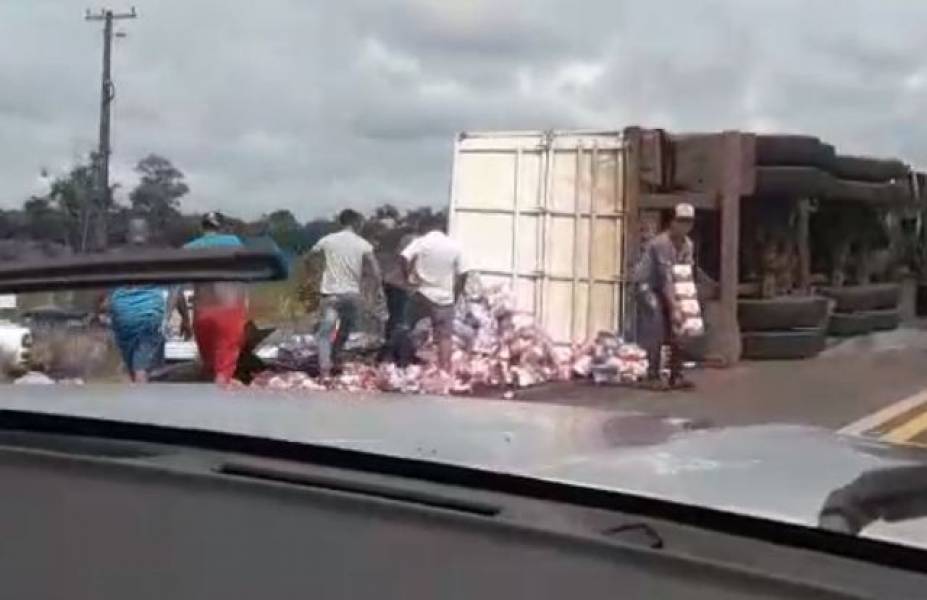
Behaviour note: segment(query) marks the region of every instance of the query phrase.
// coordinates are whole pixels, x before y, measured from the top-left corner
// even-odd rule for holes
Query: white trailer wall
[[[451,193],[450,234],[462,243],[470,263],[486,283],[507,282],[516,292],[518,310],[530,313],[559,343],[582,342],[599,330],[616,330],[622,326],[624,298],[624,174],[625,162],[623,138],[619,132],[502,132],[462,134],[455,146]]]

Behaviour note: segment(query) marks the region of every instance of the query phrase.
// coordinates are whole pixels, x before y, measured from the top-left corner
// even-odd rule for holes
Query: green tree
[[[193,239],[200,233],[200,225],[201,215],[182,215],[176,220],[169,223],[167,228],[163,233],[164,242],[173,247],[179,247]]]
[[[24,233],[24,225],[25,221],[23,212],[20,210],[0,210],[0,239],[4,239],[16,237]]]
[[[75,251],[84,250],[91,241],[93,220],[107,217],[113,206],[101,206],[96,189],[95,171],[91,163],[81,163],[72,168],[67,175],[57,177],[52,183],[44,204],[39,211],[38,204],[33,203],[34,210],[28,221],[34,224],[34,218],[42,218],[46,224],[53,222],[49,212],[58,212],[54,218],[61,221],[66,232],[64,241]],[[34,231],[31,235],[36,239],[50,239],[45,237],[37,237]],[[29,201],[26,205],[27,216],[29,213]]]
[[[180,199],[189,192],[189,187],[184,180],[184,174],[167,159],[156,154],[151,154],[138,162],[134,170],[140,175],[140,181],[129,195],[132,211],[146,216],[153,230],[164,233],[174,228],[174,224],[181,219],[180,207]]]
[[[33,197],[25,202],[23,210],[25,221],[26,232],[31,239],[64,243],[68,243],[69,229],[67,219],[48,197]]]
[[[269,236],[281,249],[295,253],[302,251],[305,237],[303,229],[291,211],[284,209],[280,209],[263,216],[259,222],[255,232],[258,235]]]
[[[270,231],[292,231],[300,228],[300,224],[292,213],[292,212],[286,209],[281,209],[264,216],[263,219]]]

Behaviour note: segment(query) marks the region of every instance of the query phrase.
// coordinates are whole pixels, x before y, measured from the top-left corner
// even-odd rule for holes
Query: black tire
[[[756,331],[765,331],[788,330],[804,328],[817,328],[824,327],[827,317],[829,299],[819,296],[809,297],[786,297],[763,300],[749,300],[743,299],[738,301],[738,319],[741,331],[749,332]]]
[[[756,168],[756,188],[755,195],[759,197],[784,197],[788,198],[801,197],[819,197],[824,195],[830,188],[832,178],[829,174],[815,167],[791,166],[766,166]]]
[[[892,183],[877,183],[833,178],[827,182],[825,191],[823,195],[828,199],[838,201],[844,201],[875,206],[891,204],[899,201],[899,191]]]
[[[893,204],[909,204],[917,201],[914,195],[914,191],[909,181],[896,181],[888,185],[889,187],[887,194],[889,201]]]
[[[837,337],[848,337],[868,334],[873,331],[872,321],[865,312],[845,313],[835,312],[830,318],[828,328],[828,334]]]
[[[900,324],[900,311],[897,309],[889,309],[885,310],[868,311],[861,313],[868,321],[872,331],[889,331],[897,329]]]
[[[835,154],[833,146],[821,143],[817,137],[798,135],[756,135],[756,161],[759,166],[809,166],[829,169],[832,165]]]
[[[915,314],[918,317],[927,317],[927,284],[919,283],[917,287],[915,305],[916,305]]]
[[[755,332],[742,333],[742,358],[749,360],[798,360],[810,358],[818,355],[826,346],[826,332],[822,327],[789,331]]]
[[[852,180],[875,182],[883,182],[903,177],[908,174],[909,168],[902,162],[895,159],[881,159],[869,157],[838,155],[833,162],[832,173],[840,178]]]
[[[861,311],[870,311],[897,308],[900,302],[901,291],[899,284],[889,283],[877,284],[850,286],[835,288],[827,287],[818,289],[819,293],[836,301],[835,311],[842,313],[853,313]]]

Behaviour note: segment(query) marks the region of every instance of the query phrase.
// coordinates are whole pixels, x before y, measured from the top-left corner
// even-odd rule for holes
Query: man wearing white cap
[[[680,334],[687,319],[678,296],[674,271],[687,271],[691,280],[694,264],[694,253],[692,241],[688,236],[694,224],[695,210],[691,204],[683,203],[676,205],[670,227],[647,242],[635,270],[634,279],[638,289],[637,316],[638,343],[648,352],[649,369],[648,378],[652,383],[662,385],[660,378],[661,354],[663,345],[669,345],[669,387],[674,388],[688,388],[692,385],[682,377],[682,362],[679,346]]]

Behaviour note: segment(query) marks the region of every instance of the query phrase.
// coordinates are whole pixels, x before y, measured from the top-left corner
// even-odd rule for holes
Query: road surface
[[[901,443],[927,443],[927,330],[917,327],[907,328],[834,343],[818,358],[802,361],[744,362],[731,369],[694,371],[691,375],[697,386],[695,391],[666,393],[574,383],[550,385],[519,392],[517,396],[520,400],[619,408],[653,414],[686,418],[709,426],[736,426],[766,423],[789,423],[813,425],[853,434],[880,437]]]

